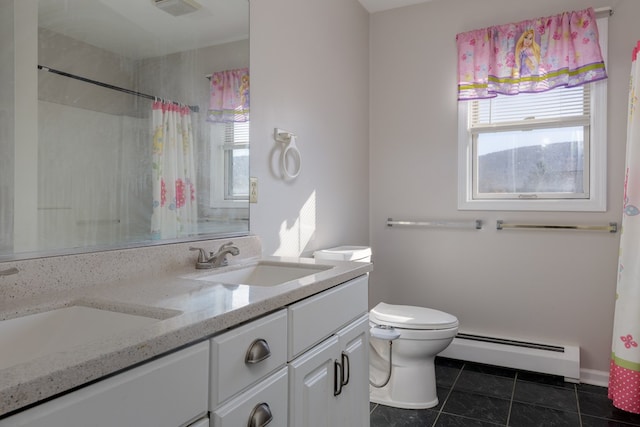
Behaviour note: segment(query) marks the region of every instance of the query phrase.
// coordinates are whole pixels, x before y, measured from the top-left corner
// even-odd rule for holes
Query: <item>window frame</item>
[[[222,146],[224,161],[224,184],[223,197],[224,201],[241,201],[245,202],[249,200],[249,193],[241,195],[233,195],[233,178],[234,173],[233,169],[234,165],[234,151],[241,149],[249,149],[249,142],[244,142],[242,143],[226,143]]]
[[[473,199],[495,200],[550,199],[590,199],[589,187],[590,181],[589,161],[590,157],[590,122],[585,118],[578,118],[572,117],[566,119],[538,120],[524,121],[503,125],[491,125],[470,129],[472,149],[472,170],[473,176],[472,183]],[[564,193],[560,192],[502,193],[481,193],[477,190],[481,183],[474,184],[473,179],[478,179],[480,172],[479,165],[480,161],[478,139],[481,134],[494,134],[502,132],[526,132],[540,130],[550,130],[564,128],[583,128],[583,147],[582,178],[587,184],[582,192]]]
[[[249,202],[249,193],[244,197],[231,197],[229,185],[233,177],[233,171],[229,169],[233,162],[231,158],[235,149],[249,149],[250,145],[250,141],[237,143],[229,142],[225,137],[230,134],[226,129],[227,126],[234,125],[234,123],[208,123],[211,127],[224,125],[225,129],[220,131],[224,134],[222,141],[214,136],[216,132],[211,128],[210,133],[209,142],[210,148],[212,184],[210,188],[210,197],[209,208],[233,208],[242,207]],[[247,135],[249,135],[249,122],[246,121]]]
[[[585,135],[585,156],[588,151],[588,172],[589,194],[589,198],[527,198],[523,199],[509,198],[474,198],[474,164],[476,160],[474,150],[473,132],[470,131],[470,108],[472,101],[458,101],[458,210],[465,210],[536,211],[578,211],[605,212],[607,208],[606,198],[607,182],[607,79],[590,84],[590,110],[589,135]],[[599,31],[601,48],[605,64],[607,60],[607,48],[608,18],[599,18],[597,22]]]

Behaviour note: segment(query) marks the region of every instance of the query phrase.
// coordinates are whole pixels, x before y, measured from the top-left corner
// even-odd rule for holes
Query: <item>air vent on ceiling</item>
[[[194,0],[153,0],[155,5],[160,9],[174,16],[179,16],[191,13],[197,11],[202,6]]]

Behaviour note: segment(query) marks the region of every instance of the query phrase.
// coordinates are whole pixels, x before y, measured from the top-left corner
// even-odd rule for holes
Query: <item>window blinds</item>
[[[498,124],[513,123],[527,120],[539,120],[569,118],[583,119],[588,121],[590,108],[590,84],[569,88],[565,87],[539,93],[522,93],[516,96],[499,96],[494,98],[471,101],[471,128],[479,128]]]

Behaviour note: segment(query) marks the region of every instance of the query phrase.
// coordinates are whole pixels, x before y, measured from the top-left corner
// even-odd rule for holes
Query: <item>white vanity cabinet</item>
[[[367,276],[362,276],[339,286],[289,306],[289,348],[292,359],[289,363],[289,427],[331,427],[336,426],[369,427],[368,359],[368,328],[367,301],[368,289]]]
[[[270,418],[269,427],[369,427],[368,358],[368,276],[362,276],[295,303],[286,308],[214,337],[211,341],[211,427],[222,427],[263,425]],[[254,363],[246,363],[254,345],[269,347],[268,356]]]
[[[0,427],[108,427],[119,426],[142,427],[175,427],[189,425],[197,426],[206,425],[208,386],[209,342],[202,342],[70,393],[0,421]]]
[[[0,427],[225,427],[248,426],[291,427],[369,427],[368,358],[368,276],[363,275],[212,337],[208,340],[188,347],[0,420]]]

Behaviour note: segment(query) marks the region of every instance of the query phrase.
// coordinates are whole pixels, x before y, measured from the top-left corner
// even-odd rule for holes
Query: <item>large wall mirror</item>
[[[0,261],[47,255],[84,252],[205,238],[247,235],[249,228],[248,190],[249,186],[249,48],[249,0],[0,0],[0,235]]]

